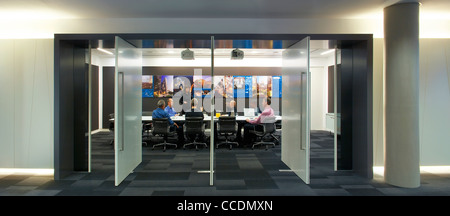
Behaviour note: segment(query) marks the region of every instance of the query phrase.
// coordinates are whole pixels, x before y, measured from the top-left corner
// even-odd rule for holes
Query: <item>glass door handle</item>
[[[119,90],[120,98],[119,96],[120,102],[120,111],[119,113],[121,117],[121,134],[120,140],[121,138],[121,144],[119,147],[119,151],[124,151],[124,119],[125,121],[124,112],[124,72],[118,72],[120,84],[119,85],[120,89]]]

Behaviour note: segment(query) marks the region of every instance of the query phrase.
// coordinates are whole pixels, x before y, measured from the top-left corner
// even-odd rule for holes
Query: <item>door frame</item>
[[[363,94],[365,98],[352,98],[352,107],[358,107],[358,114],[354,108],[351,115],[358,115],[358,121],[352,119],[349,130],[358,130],[357,139],[350,139],[352,152],[349,157],[351,157],[352,169],[358,174],[369,179],[373,179],[373,146],[372,123],[373,87],[372,83],[373,65],[373,34],[367,34],[152,34],[131,33],[127,34],[54,34],[54,41],[54,154],[54,180],[60,180],[74,172],[88,170],[87,157],[87,148],[83,147],[88,143],[75,142],[74,137],[86,131],[80,130],[74,130],[76,124],[83,120],[72,118],[76,109],[73,95],[79,91],[74,85],[75,80],[66,74],[74,74],[73,66],[86,61],[79,54],[78,50],[87,48],[90,41],[93,48],[99,40],[114,40],[114,36],[119,36],[129,41],[147,39],[177,39],[210,40],[212,35],[217,40],[290,40],[294,41],[309,36],[311,40],[322,40],[341,41],[348,45],[352,41],[358,41],[363,43],[353,47],[366,55],[364,76],[357,78],[364,83]],[[75,149],[81,149],[76,153]]]

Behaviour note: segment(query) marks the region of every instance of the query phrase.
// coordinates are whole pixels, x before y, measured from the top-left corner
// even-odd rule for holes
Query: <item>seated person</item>
[[[190,90],[191,89],[187,87],[180,90],[182,91],[182,95],[181,96],[178,103],[182,108],[181,113],[180,111],[180,116],[184,115],[187,110],[189,110],[191,100],[192,96]]]
[[[173,102],[173,99],[171,98],[169,98],[167,102],[167,105],[164,110],[165,111],[169,114],[170,117],[177,116],[178,116],[177,112],[175,110],[172,106]]]
[[[256,120],[245,119],[247,123],[244,126],[244,144],[251,144],[252,141],[255,136],[254,134],[250,133],[250,130],[257,130],[259,129],[254,126],[263,122],[264,118],[270,116],[274,116],[274,112],[270,105],[271,103],[271,98],[264,98],[263,101],[264,111],[260,114]]]
[[[191,109],[185,112],[185,116],[188,117],[202,117],[204,116],[202,110],[202,108],[198,108],[198,102],[197,98],[193,98],[191,101]]]
[[[157,104],[158,108],[153,111],[152,114],[152,118],[168,118],[170,126],[170,131],[178,130],[177,131],[178,136],[180,139],[180,131],[181,127],[180,127],[174,122],[172,120],[169,115],[165,110],[164,112],[165,106],[165,101],[161,99],[162,100],[159,100]]]

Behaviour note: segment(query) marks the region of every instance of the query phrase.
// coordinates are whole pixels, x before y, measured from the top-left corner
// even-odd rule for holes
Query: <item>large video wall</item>
[[[142,95],[144,98],[153,97],[172,97],[180,91],[191,94],[196,97],[210,97],[214,93],[216,97],[221,95],[225,98],[248,98],[266,96],[278,98],[281,98],[282,94],[282,81],[281,76],[214,76],[214,80],[209,76],[202,75],[186,76],[162,75],[142,75]],[[214,82],[214,91],[212,91],[211,86]]]

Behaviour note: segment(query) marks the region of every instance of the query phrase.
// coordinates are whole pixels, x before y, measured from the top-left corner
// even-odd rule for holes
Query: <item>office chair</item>
[[[237,147],[238,146],[240,145],[236,142],[229,142],[229,136],[236,136],[238,128],[238,125],[236,121],[236,117],[234,116],[220,116],[219,119],[217,127],[217,134],[225,137],[225,142],[218,143],[216,146],[217,149],[220,145],[226,144],[224,145],[229,145],[229,149],[231,150],[234,143]]]
[[[150,136],[151,129],[151,125],[152,124],[148,123],[143,122],[142,125],[142,144],[146,146],[148,145],[147,141],[150,141],[151,135]]]
[[[205,136],[205,126],[204,122],[203,117],[185,117],[185,122],[183,126],[183,130],[186,140],[190,140],[193,142],[182,145],[184,150],[187,146],[194,145],[197,151],[198,151],[198,145],[202,145],[206,148],[207,148],[207,144],[202,142],[198,142],[196,141]]]
[[[114,113],[113,113],[108,115],[109,117],[109,123],[110,121],[109,126],[109,131],[113,133],[113,137],[111,141],[110,140],[110,145],[113,145],[114,143],[114,121],[112,121],[110,120],[114,118]]]
[[[143,126],[142,124],[143,130],[143,140],[146,139],[144,140],[149,140],[150,136],[151,138],[150,131],[151,133],[152,123],[150,122],[143,122]],[[142,111],[142,116],[152,116],[152,111]]]
[[[271,146],[275,147],[275,143],[274,142],[270,142],[264,141],[264,138],[268,136],[270,136],[275,139],[278,140],[274,135],[274,134],[276,131],[276,126],[275,121],[276,123],[276,118],[274,116],[268,117],[267,117],[263,119],[262,123],[258,125],[261,125],[263,129],[262,131],[254,130],[250,132],[253,133],[260,139],[260,142],[257,142],[253,144],[252,148],[253,150],[255,146],[261,145],[265,145],[265,150],[268,150],[268,145],[273,145]]]
[[[168,118],[155,118],[153,119],[152,120],[152,124],[153,128],[152,129],[152,133],[154,136],[159,135],[157,136],[161,136],[164,138],[164,142],[162,143],[157,144],[153,145],[152,149],[153,151],[155,147],[159,146],[163,146],[163,151],[165,151],[167,145],[171,146],[175,146],[175,150],[177,148],[177,144],[172,143],[168,143],[168,136],[172,137],[176,134],[174,132],[170,132],[170,126]]]

